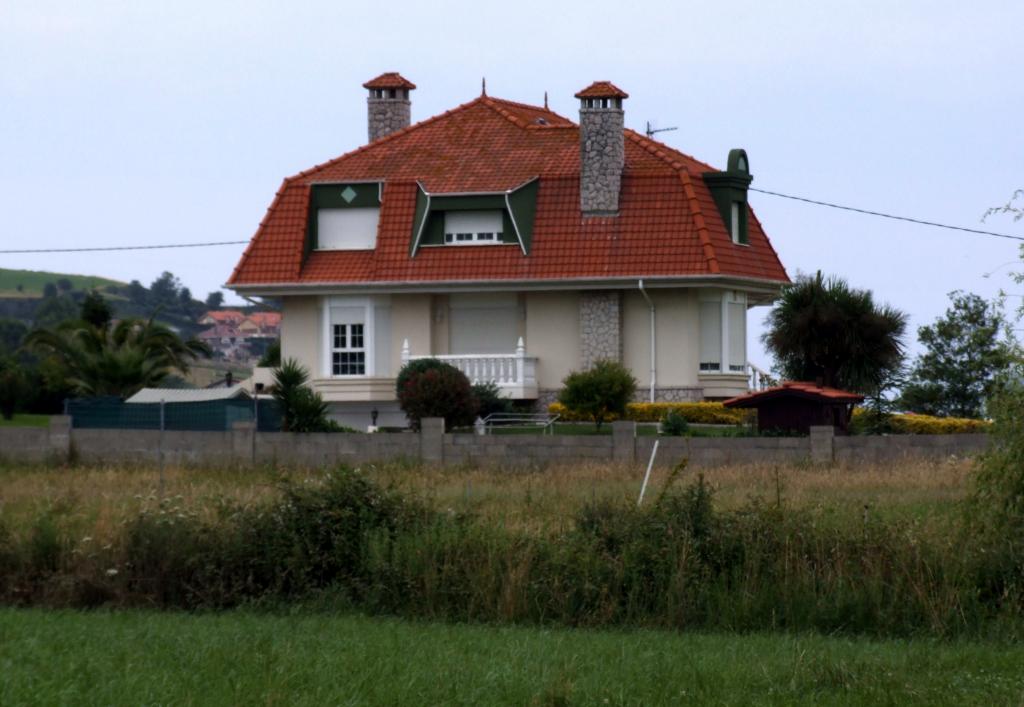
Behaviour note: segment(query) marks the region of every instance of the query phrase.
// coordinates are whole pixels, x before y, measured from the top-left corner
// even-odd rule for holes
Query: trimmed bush
[[[396,391],[400,407],[407,416],[413,429],[419,429],[421,420],[428,417],[441,417],[445,419],[446,429],[471,425],[475,420],[479,407],[468,378],[455,367],[435,359],[420,359],[406,364],[399,373],[396,383]]]
[[[511,400],[501,396],[498,388],[496,384],[492,382],[479,383],[472,386],[472,392],[478,404],[478,415],[483,418],[493,413],[509,413],[513,409]]]
[[[885,421],[885,429],[892,434],[966,434],[987,432],[991,426],[990,421],[964,418],[940,417],[909,413],[888,415]],[[854,409],[849,430],[856,434],[867,434],[870,430],[872,411],[867,408],[859,407]]]
[[[660,433],[664,435],[673,436],[684,436],[689,430],[689,424],[683,416],[674,410],[668,412],[660,425]]]
[[[624,416],[610,416],[607,420],[624,419],[639,422],[658,422],[671,412],[675,412],[690,424],[711,424],[734,425],[743,424],[747,419],[747,411],[726,408],[720,403],[703,402],[699,403],[628,403]],[[585,421],[589,419],[573,412],[560,403],[554,403],[548,406],[548,412],[553,415],[559,415],[561,421]]]
[[[559,395],[559,400],[566,408],[585,419],[594,421],[598,428],[605,422],[622,416],[636,389],[636,380],[625,367],[616,362],[603,360],[595,363],[590,370],[570,373],[563,381],[563,388]]]

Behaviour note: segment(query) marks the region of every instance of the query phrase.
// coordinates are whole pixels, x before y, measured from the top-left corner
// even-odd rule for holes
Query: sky
[[[987,208],[1004,203],[1024,182],[1023,2],[876,1],[678,2],[449,2],[214,2],[0,0],[0,248],[80,247],[248,240],[283,178],[364,144],[366,137],[365,81],[384,71],[399,71],[419,86],[412,96],[415,122],[476,97],[485,76],[489,95],[540,105],[547,90],[552,109],[574,119],[579,113],[574,93],[595,80],[611,80],[631,94],[625,105],[627,126],[642,132],[646,123],[678,129],[658,135],[665,143],[721,168],[733,146],[747,149],[755,187],[907,216],[1024,236],[1024,224],[1001,216],[979,223]],[[791,276],[818,271],[839,276],[910,314],[910,351],[917,351],[915,330],[943,313],[951,290],[1024,295],[1009,277],[1019,262],[1018,242],[916,226],[754,194],[749,199]],[[169,269],[200,297],[225,283],[244,245],[200,249],[87,254],[0,255],[0,266],[92,274],[147,283]],[[749,359],[764,369],[771,363],[759,340],[766,308],[750,316]]]

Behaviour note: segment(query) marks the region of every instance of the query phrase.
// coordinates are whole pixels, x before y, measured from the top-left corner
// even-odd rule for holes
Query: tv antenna
[[[647,121],[645,133],[648,139],[652,138],[655,134],[663,132],[672,131],[678,130],[678,127],[654,128],[650,122],[651,121]]]

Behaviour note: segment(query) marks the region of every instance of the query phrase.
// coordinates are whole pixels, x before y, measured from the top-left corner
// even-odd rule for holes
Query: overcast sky
[[[625,105],[627,126],[679,127],[660,136],[667,144],[723,168],[728,148],[747,149],[756,187],[932,220],[1024,235],[1024,224],[997,217],[981,227],[980,216],[1024,185],[1024,92],[1020,89],[1024,3],[1016,2],[678,2],[390,2],[79,2],[0,0],[0,248],[154,244],[249,239],[283,178],[358,146],[366,140],[364,80],[395,69],[419,85],[412,98],[414,122],[478,96],[483,75],[492,96],[539,104],[546,89],[552,109],[575,119],[578,107],[572,93],[598,79],[610,79],[631,94]],[[1017,243],[871,218],[754,194],[750,200],[788,271],[838,274],[911,314],[914,329],[945,311],[947,292],[959,288],[992,297],[999,288],[1024,293],[1009,280]],[[200,297],[227,281],[242,245],[190,250],[58,255],[0,255],[0,267],[43,269],[149,281],[168,268]],[[769,364],[757,340],[766,309],[751,315],[751,361]]]

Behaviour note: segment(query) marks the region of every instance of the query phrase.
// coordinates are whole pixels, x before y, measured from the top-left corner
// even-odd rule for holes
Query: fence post
[[[236,462],[241,463],[255,464],[256,458],[255,454],[257,425],[255,422],[245,421],[234,421],[231,428],[232,442],[232,456]]]
[[[164,444],[165,422],[165,401],[161,398],[159,406],[159,424],[160,428],[159,435],[158,451],[159,467],[159,498],[162,499],[164,495]]]
[[[631,463],[635,462],[636,446],[635,442],[636,432],[636,421],[619,420],[612,423],[613,461],[621,463]]]
[[[832,426],[810,426],[811,462],[817,464],[832,464],[834,460],[834,438],[835,428]]]
[[[57,462],[68,462],[71,457],[71,436],[72,418],[67,414],[50,416],[48,431],[48,452]]]
[[[420,422],[420,457],[422,462],[443,462],[444,456],[444,446],[445,422],[443,418],[423,418]]]

